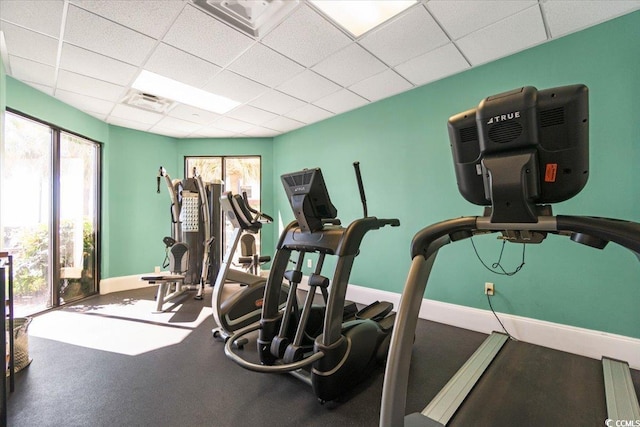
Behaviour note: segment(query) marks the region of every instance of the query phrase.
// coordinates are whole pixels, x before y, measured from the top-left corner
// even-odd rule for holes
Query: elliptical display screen
[[[303,232],[312,232],[321,230],[323,227],[322,219],[334,219],[337,215],[337,210],[330,200],[327,188],[320,168],[314,169],[305,169],[298,172],[286,174],[281,176],[281,180],[283,184],[296,219],[300,227]]]

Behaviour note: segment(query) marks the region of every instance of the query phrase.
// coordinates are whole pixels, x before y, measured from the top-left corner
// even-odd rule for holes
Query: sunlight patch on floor
[[[198,311],[191,311],[187,316],[180,313],[181,304],[173,307],[168,313],[152,313],[155,308],[155,301],[143,300],[121,300],[114,304],[92,305],[78,305],[62,310],[57,310],[34,318],[29,330],[31,336],[54,340],[74,345],[132,356],[137,355],[180,343],[211,314],[211,307],[203,307]]]

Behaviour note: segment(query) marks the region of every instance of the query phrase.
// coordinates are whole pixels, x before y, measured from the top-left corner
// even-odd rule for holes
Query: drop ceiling
[[[391,20],[356,38],[335,24],[311,4],[302,0],[269,28],[255,36],[239,30],[199,7],[191,0],[126,1],[52,0],[0,0],[0,29],[4,35],[6,48],[2,53],[8,75],[110,124],[181,138],[220,137],[269,137],[284,133],[466,70],[640,9],[640,0],[602,1],[572,0],[422,0]],[[222,115],[175,102],[158,112],[129,104],[132,83],[143,69],[240,102],[238,107]],[[272,0],[262,0],[264,6]]]

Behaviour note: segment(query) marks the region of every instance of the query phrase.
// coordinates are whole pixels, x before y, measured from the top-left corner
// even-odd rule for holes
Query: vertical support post
[[[437,254],[437,249],[427,259],[419,255],[413,258],[404,290],[399,304],[390,344],[390,350],[384,377],[380,423],[380,427],[392,427],[404,425],[404,420],[411,356],[419,312],[426,285]]]
[[[6,346],[6,328],[2,327],[2,336],[0,340],[0,353],[2,356],[3,360],[2,381],[0,405],[0,425],[7,425],[7,396],[6,361],[5,357],[7,349]],[[0,302],[1,300],[0,315],[4,321],[6,318],[6,298],[5,294],[6,284],[5,279],[6,271],[4,267],[0,267]]]

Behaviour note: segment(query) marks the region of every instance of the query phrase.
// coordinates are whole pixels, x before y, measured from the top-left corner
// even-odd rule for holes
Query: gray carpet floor
[[[210,314],[210,300],[196,301],[189,296],[166,313],[153,314],[155,288],[146,288],[96,297],[35,318],[31,326],[29,348],[32,364],[17,374],[15,392],[9,396],[8,425],[19,427],[70,426],[279,426],[374,426],[378,424],[383,372],[382,366],[365,383],[336,402],[321,405],[307,385],[286,374],[262,374],[244,370],[225,357],[222,343],[212,337],[211,331],[215,324]],[[606,417],[599,361],[519,342],[510,342],[496,359],[494,372],[481,380],[462,412],[451,421],[453,426],[538,426],[561,425],[602,426]],[[420,320],[413,354],[407,412],[420,411],[485,339],[486,335],[441,324]],[[640,396],[640,372],[632,371],[636,391]],[[255,352],[253,345],[242,351]]]

